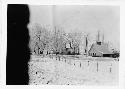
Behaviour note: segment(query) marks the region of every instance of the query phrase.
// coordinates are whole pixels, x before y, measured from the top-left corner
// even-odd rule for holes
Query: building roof
[[[94,44],[92,44],[91,49],[90,47],[89,53],[93,52],[91,53],[97,53],[98,52],[104,54],[112,54],[112,53],[108,48],[108,44],[105,43],[101,43],[100,45],[96,43]]]

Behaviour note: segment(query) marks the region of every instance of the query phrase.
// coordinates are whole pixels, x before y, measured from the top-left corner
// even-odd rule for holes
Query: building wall
[[[103,54],[99,52],[96,51],[96,52],[90,50],[89,52],[89,56],[103,56]]]

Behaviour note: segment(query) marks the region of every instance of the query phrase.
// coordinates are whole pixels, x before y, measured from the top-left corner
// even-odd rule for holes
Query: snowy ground
[[[113,59],[112,58],[108,59],[110,58],[88,58],[80,56],[79,58],[75,57],[68,56],[54,57],[44,57],[32,56],[32,58],[30,62],[29,63],[29,72],[30,80],[29,84],[33,85],[36,84],[40,85],[43,84],[60,85],[118,85],[118,74],[119,70],[118,69],[119,63]]]

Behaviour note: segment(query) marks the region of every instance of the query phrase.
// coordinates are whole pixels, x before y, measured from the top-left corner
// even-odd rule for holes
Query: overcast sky
[[[58,26],[64,28],[65,31],[68,32],[80,32],[87,33],[91,34],[89,36],[90,40],[96,40],[96,35],[98,30],[100,30],[100,32],[104,34],[105,42],[107,42],[109,41],[115,48],[120,49],[119,47],[120,45],[120,10],[118,6],[105,6],[81,5],[72,5],[58,6],[54,6],[48,5],[50,6],[44,5],[29,5],[31,13],[30,20],[31,23],[39,23],[45,25]]]

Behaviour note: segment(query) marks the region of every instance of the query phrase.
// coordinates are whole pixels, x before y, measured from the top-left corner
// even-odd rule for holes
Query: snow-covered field
[[[118,79],[119,65],[118,61],[113,60],[115,59],[109,58],[94,58],[78,57],[80,58],[74,57],[70,57],[66,56],[56,57],[38,57],[32,56],[31,60],[29,63],[29,72],[30,80],[29,84],[33,85],[36,84],[40,85],[43,84],[60,85],[118,85]]]

